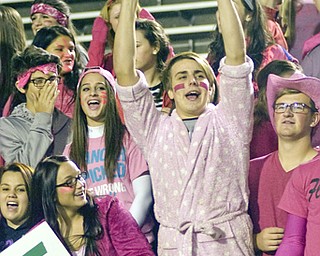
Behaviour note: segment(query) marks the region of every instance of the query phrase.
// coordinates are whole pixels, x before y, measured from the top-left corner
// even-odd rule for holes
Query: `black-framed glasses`
[[[74,188],[76,185],[78,180],[79,181],[82,183],[86,182],[85,181],[84,177],[80,174],[79,175],[75,177],[70,179],[64,183],[62,183],[55,186],[58,187],[67,187]]]
[[[47,79],[43,77],[39,77],[34,79],[31,79],[30,82],[34,84],[34,86],[38,89],[42,89],[47,81],[49,81],[51,83],[55,81],[59,82],[60,78],[59,76],[52,76]]]
[[[289,108],[292,113],[306,113],[306,111],[304,110],[308,109],[312,111],[313,112],[317,112],[317,109],[315,109],[311,107],[304,103],[295,102],[290,104],[284,103],[279,103],[274,105],[274,109],[275,113],[283,113]]]

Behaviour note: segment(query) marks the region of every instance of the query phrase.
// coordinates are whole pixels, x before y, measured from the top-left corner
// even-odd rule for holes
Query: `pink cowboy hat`
[[[309,97],[313,100],[318,111],[320,108],[320,79],[313,77],[307,76],[299,72],[295,72],[290,78],[285,78],[272,74],[268,75],[267,88],[266,93],[269,117],[274,129],[275,129],[274,118],[274,111],[273,106],[277,96],[282,90],[287,89],[292,89],[297,90],[303,93]],[[319,123],[314,129],[312,135],[312,146],[320,146],[320,134]]]

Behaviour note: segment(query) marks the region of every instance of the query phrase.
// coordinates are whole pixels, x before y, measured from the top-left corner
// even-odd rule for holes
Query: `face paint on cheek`
[[[73,191],[75,189],[71,187],[59,187],[61,193],[69,193]]]
[[[201,82],[199,84],[200,88],[201,87],[208,91],[209,89],[209,85],[207,83]]]
[[[174,86],[174,91],[177,92],[177,91],[185,88],[184,84],[178,84]]]
[[[103,105],[107,104],[107,92],[106,91],[102,91],[101,94],[101,100],[102,98],[101,104],[105,104]]]
[[[53,22],[51,20],[49,21],[44,21],[43,24],[44,27],[49,27],[53,26]]]

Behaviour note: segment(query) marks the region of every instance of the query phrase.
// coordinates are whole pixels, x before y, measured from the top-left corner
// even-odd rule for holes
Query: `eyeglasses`
[[[306,113],[305,109],[309,109],[313,112],[317,112],[317,109],[315,109],[311,107],[304,103],[295,102],[291,104],[283,103],[276,104],[275,103],[274,108],[275,113],[283,113],[288,109],[286,108],[290,108],[290,111],[293,113]]]
[[[72,178],[66,182],[61,184],[56,185],[56,187],[67,187],[74,188],[76,185],[78,180],[79,181],[82,183],[86,182],[85,181],[84,177],[80,174],[79,175],[73,178]]]
[[[61,77],[56,76],[52,76],[47,79],[43,77],[39,77],[31,80],[29,81],[34,84],[34,86],[38,89],[42,89],[47,81],[49,81],[51,83],[55,81],[59,82],[60,78]]]

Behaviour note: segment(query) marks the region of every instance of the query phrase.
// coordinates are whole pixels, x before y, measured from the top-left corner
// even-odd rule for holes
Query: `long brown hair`
[[[107,104],[105,109],[104,118],[105,121],[104,126],[104,143],[105,147],[104,164],[105,171],[107,176],[108,182],[113,182],[114,178],[114,173],[117,165],[117,161],[121,151],[123,143],[122,143],[125,132],[125,127],[122,122],[118,111],[116,95],[107,79],[105,79],[108,86],[106,87],[107,93]],[[80,97],[81,81],[79,81],[79,85],[77,91],[77,95],[75,103],[73,126],[73,138],[70,150],[70,157],[84,172],[88,173],[87,164],[88,158],[87,154],[88,148],[88,125],[86,116],[82,109],[80,101]]]
[[[2,110],[9,96],[14,90],[14,82],[12,78],[12,69],[10,64],[13,56],[18,53],[23,51],[26,46],[26,41],[25,32],[22,20],[20,15],[14,8],[7,6],[0,5],[0,47],[1,51],[0,58],[0,89],[1,93],[0,102],[0,116],[2,116]]]
[[[282,3],[280,11],[282,20],[281,23],[285,38],[287,42],[289,50],[291,49],[295,41],[296,33],[295,25],[296,17],[297,1],[295,0],[287,0]]]

